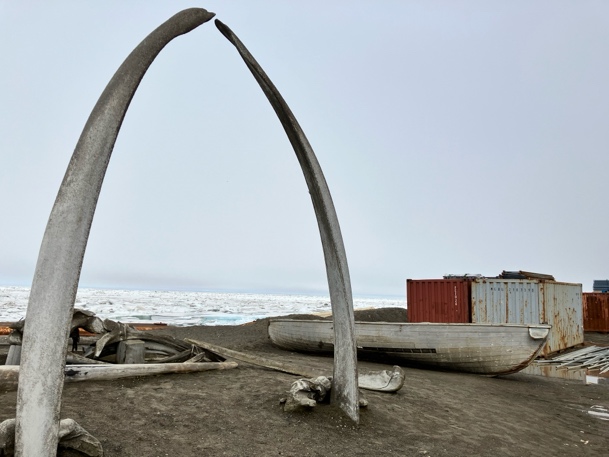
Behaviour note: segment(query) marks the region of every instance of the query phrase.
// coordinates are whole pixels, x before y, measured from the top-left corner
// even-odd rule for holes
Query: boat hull
[[[359,356],[397,363],[424,365],[457,371],[489,375],[509,374],[522,370],[539,354],[546,340],[550,329],[548,325],[493,324],[387,323],[383,322],[355,322],[355,331]],[[317,320],[271,319],[268,330],[271,341],[277,346],[288,350],[317,353],[333,353],[333,321]]]

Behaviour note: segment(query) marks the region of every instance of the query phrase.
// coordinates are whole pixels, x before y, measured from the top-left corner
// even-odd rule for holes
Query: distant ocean
[[[117,321],[135,323],[163,323],[180,326],[199,325],[237,325],[253,321],[261,318],[300,313],[322,313],[331,311],[329,297],[317,296],[234,293],[151,291],[88,289],[78,289],[75,307],[94,312],[99,318],[107,318]],[[28,287],[0,287],[0,322],[16,322],[25,317],[30,291]],[[405,307],[405,300],[366,298],[354,298],[354,309],[372,308]]]

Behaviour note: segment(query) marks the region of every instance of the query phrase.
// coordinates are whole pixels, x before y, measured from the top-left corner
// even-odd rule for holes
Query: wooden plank
[[[188,342],[203,348],[217,353],[223,356],[228,357],[255,365],[295,375],[307,377],[314,377],[322,374],[322,373],[313,369],[277,361],[262,357],[233,350],[198,340],[192,339],[184,339]]]

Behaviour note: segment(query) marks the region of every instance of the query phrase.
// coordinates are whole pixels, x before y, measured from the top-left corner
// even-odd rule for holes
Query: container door
[[[544,314],[548,324],[553,325],[542,354],[546,355],[571,347],[582,344],[584,339],[582,295],[582,288],[581,284],[573,284],[553,282],[543,282],[541,286],[540,293]]]
[[[407,279],[407,302],[408,322],[458,323],[470,323],[470,291],[471,279],[451,279],[419,280]]]
[[[609,332],[609,293],[583,293],[583,307],[584,331],[601,332]]]
[[[540,323],[539,286],[538,281],[479,278],[472,283],[472,322],[481,323]]]

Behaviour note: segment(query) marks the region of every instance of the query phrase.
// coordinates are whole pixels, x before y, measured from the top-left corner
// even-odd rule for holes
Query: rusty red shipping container
[[[585,331],[600,332],[609,332],[609,293],[583,293],[583,325]]]
[[[419,280],[407,279],[407,304],[408,322],[460,323],[471,323],[471,279],[423,279]]]

